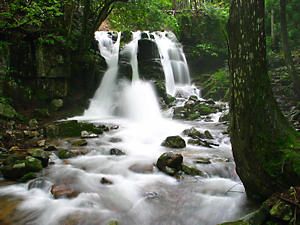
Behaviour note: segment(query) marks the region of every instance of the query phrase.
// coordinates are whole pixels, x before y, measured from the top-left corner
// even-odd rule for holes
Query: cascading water
[[[90,117],[101,117],[111,115],[112,110],[114,103],[114,95],[112,94],[116,92],[116,81],[118,70],[119,49],[120,45],[121,33],[119,32],[117,36],[117,39],[115,43],[114,42],[111,35],[107,32],[99,31],[101,32],[95,32],[95,38],[99,44],[99,49],[101,54],[105,60],[108,66],[108,68],[104,75],[101,83],[90,103],[89,108],[84,112],[84,116],[89,118]]]
[[[153,34],[159,50],[162,64],[165,76],[166,88],[167,93],[173,96],[176,94],[176,85],[186,85],[184,84],[190,85],[190,76],[186,58],[181,46],[178,42],[175,35],[171,32],[154,32]]]
[[[84,115],[76,119],[88,120],[95,123],[114,124],[118,125],[119,129],[108,132],[98,138],[88,140],[88,145],[84,147],[71,147],[67,140],[56,140],[57,148],[68,148],[73,151],[82,151],[86,154],[61,161],[54,153],[51,158],[53,164],[46,171],[44,181],[36,183],[39,188],[29,188],[33,185],[26,184],[8,186],[0,189],[0,203],[7,195],[19,204],[16,216],[8,214],[15,221],[7,225],[60,225],[64,224],[89,225],[108,225],[113,220],[117,220],[123,225],[213,225],[230,220],[235,219],[244,214],[246,199],[243,186],[235,172],[229,137],[223,134],[227,127],[218,122],[219,113],[210,115],[213,120],[209,123],[205,120],[197,121],[175,121],[162,117],[154,90],[149,82],[139,80],[136,54],[141,33],[137,32],[133,34],[133,39],[123,50],[131,54],[132,82],[125,81],[117,82],[119,48],[120,44],[120,32],[115,42],[107,32],[96,32],[100,50],[108,65],[108,69],[104,75],[102,82]],[[196,89],[191,86],[186,62],[182,49],[172,35],[166,32],[154,32],[155,40],[159,48],[166,78],[166,86],[169,94],[174,94],[179,90],[183,95],[177,99],[178,104],[187,103],[190,96],[198,93]],[[202,171],[205,176],[184,176],[184,179],[177,179],[160,172],[153,166],[160,155],[164,152],[173,150],[161,146],[162,141],[168,136],[181,135],[187,143],[187,147],[175,151],[182,154],[185,162],[190,164]],[[183,130],[194,126],[200,131],[210,130],[215,142],[218,146],[212,148],[190,145],[187,136],[182,135]],[[55,199],[50,191],[52,184],[61,184],[76,191],[74,198],[63,198]],[[120,156],[111,155],[111,149],[119,149],[125,154]],[[187,88],[180,87],[185,84]]]

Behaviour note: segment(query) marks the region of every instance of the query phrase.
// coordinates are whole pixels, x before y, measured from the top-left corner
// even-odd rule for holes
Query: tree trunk
[[[280,149],[294,133],[279,110],[272,93],[270,82],[267,72],[265,32],[264,25],[264,0],[232,0],[230,12],[230,17],[228,25],[229,43],[229,66],[231,81],[231,100],[230,104],[231,122],[231,142],[237,171],[245,187],[248,196],[262,200],[272,194],[273,192],[282,190],[289,187],[292,182],[300,182],[299,178],[284,163],[284,155]],[[291,180],[294,176],[298,178],[297,180]]]
[[[286,16],[286,0],[280,0],[280,23],[281,29],[282,47],[283,51],[286,65],[290,76],[293,80],[293,86],[294,92],[298,99],[300,100],[300,79],[299,75],[298,75],[294,65],[293,62],[291,51],[289,46],[288,37],[287,23]]]

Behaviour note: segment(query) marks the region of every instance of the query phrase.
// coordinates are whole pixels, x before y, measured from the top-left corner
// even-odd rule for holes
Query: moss
[[[97,134],[101,134],[109,128],[102,126],[96,126],[90,123],[85,123],[79,122],[75,120],[70,120],[72,121],[65,121],[52,124],[46,126],[45,131],[47,137],[78,137],[81,135],[81,131],[86,131],[91,132]]]
[[[61,159],[67,159],[75,156],[74,153],[65,149],[61,149],[57,152],[57,156]]]

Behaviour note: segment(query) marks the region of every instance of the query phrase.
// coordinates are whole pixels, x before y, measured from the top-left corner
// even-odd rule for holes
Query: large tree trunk
[[[233,152],[236,163],[236,169],[246,189],[248,196],[261,199],[267,197],[275,191],[278,191],[289,187],[292,182],[300,182],[291,180],[295,174],[284,164],[283,154],[280,150],[280,146],[285,144],[292,131],[279,110],[273,96],[269,78],[267,73],[266,50],[264,23],[264,0],[232,0],[231,6],[230,17],[228,25],[229,33],[229,65],[231,80],[231,140]]]
[[[299,75],[298,75],[294,65],[293,62],[291,51],[289,46],[288,37],[287,23],[286,16],[286,0],[280,0],[280,21],[281,31],[282,45],[285,61],[289,74],[293,80],[293,88],[296,95],[299,100],[300,98],[300,79]]]

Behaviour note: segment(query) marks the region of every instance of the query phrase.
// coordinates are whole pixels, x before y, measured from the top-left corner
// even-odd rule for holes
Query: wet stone
[[[110,155],[117,155],[118,156],[125,155],[125,153],[121,150],[116,148],[112,148],[111,150],[110,148]]]
[[[79,192],[78,192],[64,184],[60,184],[62,185],[53,185],[51,188],[51,193],[55,199],[62,198],[74,198],[78,196]]]
[[[186,147],[186,143],[185,143],[184,139],[179,136],[170,136],[168,137],[163,141],[161,145],[165,147],[172,148],[184,148]]]
[[[106,185],[111,185],[114,183],[112,181],[107,178],[103,177],[103,179],[102,177],[100,183]]]

